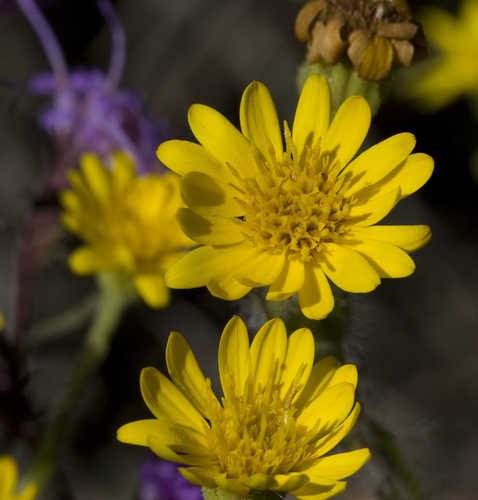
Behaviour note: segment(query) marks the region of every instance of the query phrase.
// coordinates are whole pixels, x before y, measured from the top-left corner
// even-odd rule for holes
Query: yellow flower
[[[141,372],[140,385],[143,398],[155,418],[126,424],[118,430],[118,439],[123,442],[148,447],[162,458],[188,465],[180,470],[184,477],[194,484],[210,487],[219,487],[246,497],[250,490],[289,492],[300,498],[315,500],[327,498],[341,492],[347,484],[341,480],[356,472],[370,457],[369,449],[364,449],[324,456],[346,436],[358,417],[360,406],[355,400],[357,371],[354,365],[340,365],[334,357],[328,357],[313,365],[315,349],[313,336],[307,328],[296,330],[288,339],[284,323],[276,318],[263,325],[250,346],[246,327],[238,316],[231,319],[223,331],[218,352],[218,368],[224,396],[219,403],[211,388],[210,380],[205,378],[188,344],[180,333],[171,332],[166,349],[166,363],[172,381],[151,366]]]
[[[454,17],[442,9],[429,7],[425,12],[423,18],[423,23],[425,34],[429,40],[435,44],[441,52],[436,61],[430,65],[429,71],[422,71],[421,76],[412,91],[414,97],[419,98],[424,107],[432,110],[446,105],[463,93],[478,96],[478,0],[464,0],[461,5],[458,17]]]
[[[0,313],[0,330],[3,330],[4,326],[4,318],[3,314]]]
[[[285,122],[285,153],[276,111],[268,89],[259,82],[250,83],[243,95],[240,110],[241,133],[216,110],[196,103],[189,110],[189,124],[200,144],[177,140],[165,142],[158,149],[158,158],[174,171],[183,176],[181,190],[187,208],[179,209],[178,218],[185,233],[203,246],[190,252],[171,266],[165,276],[170,288],[192,288],[206,285],[213,295],[228,300],[238,299],[255,287],[270,285],[267,300],[283,300],[297,292],[301,310],[308,318],[321,319],[333,310],[334,300],[328,280],[348,292],[368,292],[376,288],[382,277],[398,278],[410,275],[416,266],[406,252],[415,251],[431,238],[428,226],[374,226],[391,211],[398,201],[420,188],[429,178],[433,169],[433,159],[423,153],[410,154],[415,145],[414,135],[407,133],[398,134],[372,147],[353,160],[369,129],[371,113],[365,98],[354,96],[344,101],[329,126],[330,94],[326,79],[313,74],[306,82],[299,100],[291,133]]]
[[[0,457],[0,500],[32,500],[35,496],[37,489],[36,485],[31,483],[25,487],[21,493],[17,495],[14,493],[17,487],[18,475],[18,469],[15,460],[9,456],[5,455]]]
[[[167,266],[178,257],[183,249],[194,243],[182,233],[176,219],[176,212],[182,204],[180,195],[178,178],[172,174],[162,176],[152,175],[137,177],[131,158],[124,153],[118,153],[112,157],[111,171],[105,167],[97,156],[90,154],[83,156],[80,170],[71,170],[68,175],[73,188],[62,193],[61,200],[64,210],[61,220],[65,226],[85,241],[85,245],[74,251],[70,258],[70,266],[75,273],[82,274],[109,272],[120,272],[131,278],[138,292],[151,307],[163,307],[169,302],[169,291],[164,282],[164,272]]]

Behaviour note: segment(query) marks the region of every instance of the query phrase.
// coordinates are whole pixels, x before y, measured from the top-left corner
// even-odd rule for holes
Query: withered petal
[[[363,56],[366,49],[370,43],[370,39],[364,31],[360,30],[355,30],[350,34],[348,39],[349,43],[349,46],[347,50],[347,54],[352,64],[355,68],[359,67],[362,61]]]
[[[411,62],[413,58],[415,50],[413,44],[406,40],[392,40],[391,42],[394,48],[395,52],[395,56],[398,62],[403,66],[408,66]]]
[[[387,38],[391,38],[399,40],[409,40],[413,38],[416,34],[418,30],[418,26],[416,24],[409,22],[394,22],[390,23],[380,23],[377,28],[376,32],[377,36],[382,36]]]
[[[344,25],[344,21],[339,18],[332,18],[326,25],[323,34],[319,50],[322,58],[327,64],[335,64],[346,47],[347,43],[341,36],[341,30]]]
[[[389,73],[393,61],[394,53],[393,47],[390,41],[383,37],[375,36],[364,52],[362,60],[358,70],[360,77],[367,80],[376,81],[383,79]]]
[[[313,22],[317,19],[317,17],[321,10],[325,8],[326,4],[325,0],[313,0],[305,5],[299,12],[296,18],[295,25],[295,33],[298,40],[302,42],[309,40],[312,26]]]

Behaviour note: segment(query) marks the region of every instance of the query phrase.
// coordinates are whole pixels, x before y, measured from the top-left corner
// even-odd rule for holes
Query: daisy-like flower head
[[[18,478],[18,468],[16,462],[11,456],[5,455],[0,456],[0,500],[33,500],[36,494],[37,489],[36,485],[32,483],[26,486],[21,493],[16,494]]]
[[[153,174],[140,177],[136,174],[135,167],[128,154],[120,152],[111,157],[111,170],[105,166],[96,155],[89,154],[82,157],[80,170],[71,170],[68,177],[73,187],[62,193],[61,200],[63,207],[62,222],[66,227],[85,241],[85,245],[74,251],[70,258],[70,265],[73,271],[79,274],[88,274],[106,272],[119,272],[131,278],[138,292],[151,307],[164,307],[169,302],[169,291],[164,282],[164,273],[167,265],[179,256],[182,250],[193,243],[181,230],[176,219],[176,211],[182,206],[177,175],[171,174],[159,176]]]
[[[355,400],[357,371],[354,365],[340,365],[334,357],[327,357],[314,365],[314,338],[307,328],[296,330],[288,339],[285,325],[279,318],[268,321],[258,332],[250,346],[246,328],[240,317],[233,317],[226,326],[221,337],[218,354],[218,368],[224,396],[219,403],[211,388],[210,381],[204,377],[188,344],[180,333],[171,332],[166,349],[166,363],[172,381],[151,366],[141,372],[140,384],[143,397],[155,418],[126,424],[118,430],[118,439],[123,442],[150,447],[158,456],[190,466],[179,470],[191,483],[209,487],[219,487],[246,497],[251,490],[289,492],[299,498],[314,500],[325,499],[342,491],[346,484],[342,479],[356,472],[370,457],[369,449],[364,449],[324,456],[346,436],[358,417],[360,406]]]
[[[453,16],[444,10],[434,7],[428,7],[423,16],[423,23],[425,34],[429,40],[436,45],[440,52],[437,60],[431,63],[429,69],[422,72],[418,81],[411,93],[422,102],[423,106],[432,110],[445,106],[462,94],[466,93],[476,97],[478,93],[478,0],[463,0],[460,7],[458,17]]]
[[[166,275],[166,283],[173,288],[192,288],[206,285],[213,295],[230,300],[238,299],[255,287],[270,285],[267,300],[283,300],[297,292],[301,310],[308,318],[321,319],[333,310],[334,301],[328,279],[347,292],[369,292],[375,288],[383,277],[403,277],[413,273],[415,265],[407,253],[424,245],[431,236],[428,226],[376,226],[391,210],[399,200],[420,188],[429,178],[433,169],[433,159],[424,154],[410,154],[415,145],[415,137],[409,133],[398,134],[370,148],[353,160],[369,129],[371,113],[365,98],[354,96],[346,99],[329,125],[330,95],[326,79],[313,74],[306,82],[298,103],[292,130],[284,122],[285,152],[275,108],[267,87],[258,82],[250,83],[243,95],[240,110],[241,133],[217,111],[202,105],[193,105],[189,111],[189,125],[201,145],[179,140],[165,142],[157,149],[160,160],[183,177],[181,187],[183,198],[188,208],[179,209],[178,218],[186,234],[203,246],[190,252],[170,267]]]

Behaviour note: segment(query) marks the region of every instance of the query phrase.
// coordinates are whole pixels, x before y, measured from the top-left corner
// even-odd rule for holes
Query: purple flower
[[[69,72],[61,49],[50,27],[33,0],[17,0],[20,7],[39,37],[52,68],[52,72],[35,76],[30,83],[31,90],[37,94],[45,94],[51,96],[51,103],[40,113],[39,120],[40,126],[55,139],[59,154],[58,165],[53,175],[52,184],[54,188],[63,187],[65,169],[78,164],[79,157],[86,152],[93,152],[105,159],[113,152],[119,149],[128,151],[135,159],[139,172],[144,173],[150,171],[157,162],[154,153],[157,144],[168,137],[166,123],[153,123],[145,116],[140,99],[134,94],[128,91],[117,89],[123,71],[125,56],[125,35],[120,20],[108,0],[98,0],[98,5],[111,30],[113,42],[113,47],[109,70],[107,74],[97,69],[90,70],[78,69]]]
[[[139,500],[203,500],[202,492],[200,487],[191,484],[179,473],[177,464],[153,458],[142,465],[140,473]]]

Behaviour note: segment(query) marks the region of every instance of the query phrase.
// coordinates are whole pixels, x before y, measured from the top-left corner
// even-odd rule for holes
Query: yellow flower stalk
[[[291,131],[284,121],[285,149],[274,103],[267,88],[260,82],[252,82],[243,93],[240,109],[241,133],[223,116],[212,108],[197,104],[191,107],[188,115],[190,127],[200,144],[179,140],[167,141],[158,147],[158,158],[182,177],[181,190],[186,207],[178,210],[178,219],[185,233],[203,246],[193,250],[173,264],[166,273],[166,284],[172,288],[190,288],[206,286],[213,295],[228,300],[238,299],[255,287],[268,286],[267,300],[282,301],[297,292],[301,311],[309,318],[322,319],[333,309],[334,301],[329,280],[347,292],[371,292],[383,279],[409,276],[416,266],[407,253],[422,247],[430,238],[430,228],[424,225],[408,226],[377,225],[401,199],[416,191],[427,181],[433,170],[433,158],[421,153],[412,154],[416,138],[410,133],[397,134],[377,144],[353,159],[366,137],[371,119],[370,109],[365,99],[358,96],[350,97],[343,103],[330,124],[330,90],[324,77],[313,75],[307,79],[300,97]]]
[[[461,4],[457,18],[444,10],[434,7],[430,7],[425,10],[423,17],[423,24],[426,37],[437,46],[440,52],[436,61],[432,62],[427,70],[421,71],[420,77],[412,90],[412,95],[420,101],[424,108],[435,110],[448,104],[462,94],[467,94],[474,97],[478,97],[478,0],[464,0]]]
[[[120,273],[131,279],[142,298],[152,307],[165,307],[169,301],[169,291],[164,282],[164,274],[166,267],[180,255],[183,249],[194,244],[182,232],[176,220],[176,212],[182,204],[180,195],[178,178],[173,174],[158,176],[153,174],[141,177],[137,176],[133,162],[127,154],[119,152],[113,156],[111,170],[106,168],[94,154],[83,155],[80,170],[70,170],[69,177],[72,187],[61,194],[63,208],[62,221],[67,228],[85,241],[85,245],[74,251],[70,258],[70,267],[77,274],[87,274],[109,272]]]
[[[154,418],[125,424],[118,431],[118,439],[123,442],[148,447],[162,458],[188,465],[180,470],[184,477],[194,484],[209,488],[219,488],[245,497],[252,491],[290,492],[298,498],[317,500],[328,498],[341,492],[346,486],[344,479],[361,468],[371,455],[368,449],[326,455],[349,433],[358,416],[361,407],[355,400],[357,371],[354,365],[340,365],[334,357],[326,357],[314,365],[315,344],[311,331],[305,328],[297,330],[288,338],[284,323],[279,319],[273,319],[263,325],[250,345],[246,326],[237,315],[229,321],[222,334],[218,352],[218,368],[224,396],[218,401],[211,388],[210,380],[205,378],[188,344],[180,333],[171,332],[166,349],[166,363],[172,381],[151,366],[141,372],[140,383],[142,395]]]
[[[37,489],[35,485],[31,483],[25,487],[21,493],[16,494],[18,478],[18,470],[16,462],[11,456],[5,455],[0,456],[0,500],[33,500],[36,494]]]

